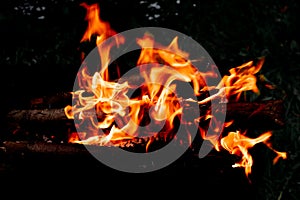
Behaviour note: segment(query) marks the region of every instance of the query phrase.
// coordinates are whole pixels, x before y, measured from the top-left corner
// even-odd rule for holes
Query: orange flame
[[[137,64],[144,82],[138,97],[130,98],[127,93],[130,88],[137,89],[127,82],[120,83],[110,80],[108,66],[110,62],[110,51],[112,47],[124,43],[125,39],[120,35],[109,43],[101,43],[117,33],[108,24],[100,19],[100,10],[97,4],[88,5],[83,3],[81,4],[87,11],[86,19],[88,22],[88,26],[80,42],[91,40],[92,35],[97,35],[96,43],[101,61],[101,69],[92,74],[88,71],[88,67],[84,65],[78,74],[79,90],[73,92],[73,99],[76,105],[64,107],[66,116],[71,119],[79,119],[80,123],[76,126],[84,125],[89,127],[89,131],[81,133],[77,135],[71,134],[69,142],[100,145],[119,145],[122,141],[143,135],[139,130],[139,124],[148,123],[150,116],[156,126],[165,121],[165,138],[169,137],[175,124],[174,120],[181,117],[184,109],[179,102],[191,103],[206,104],[217,98],[231,100],[237,101],[245,90],[260,93],[256,84],[257,80],[255,74],[260,71],[264,62],[264,57],[255,65],[250,61],[240,66],[229,70],[230,75],[225,75],[217,86],[206,86],[206,78],[217,76],[213,68],[203,73],[194,67],[188,53],[180,49],[178,43],[178,37],[174,38],[168,46],[158,44],[151,35],[146,33],[142,38],[137,38],[136,42],[142,48]],[[233,154],[241,156],[241,160],[232,167],[244,167],[247,177],[251,172],[253,161],[248,150],[258,143],[263,142],[278,155],[272,162],[277,162],[279,158],[287,158],[286,153],[275,151],[267,141],[271,136],[271,132],[265,133],[258,137],[253,139],[237,132],[231,132],[219,141],[218,134],[207,136],[205,128],[199,126],[200,133],[203,139],[210,141],[218,152],[221,147]],[[194,94],[199,97],[204,92],[212,90],[220,90],[214,94],[199,101],[191,99],[181,99],[176,96],[176,86],[173,81],[181,81],[193,84]],[[209,108],[206,113],[192,122],[180,122],[189,125],[198,125],[200,121],[210,121],[215,133],[222,131],[219,123]],[[224,128],[230,126],[234,121],[225,122]],[[146,152],[153,140],[152,136],[146,147]],[[149,129],[149,133],[153,135],[157,134]],[[188,137],[190,144],[192,138]]]
[[[262,57],[257,64],[258,65],[253,65],[253,61],[250,61],[242,65],[235,68],[229,69],[230,75],[227,75],[223,76],[221,87],[224,85],[225,87],[226,95],[228,99],[231,97],[236,96],[235,100],[239,99],[242,93],[242,92],[251,90],[252,91],[256,93],[259,93],[259,89],[257,87],[256,83],[257,79],[255,75],[258,71],[259,72],[263,65],[265,59]],[[220,86],[216,87],[219,88]]]
[[[85,18],[88,22],[88,26],[81,40],[81,42],[88,40],[90,41],[93,35],[97,36],[96,41],[96,45],[99,45],[104,41],[110,37],[117,34],[112,28],[111,30],[110,24],[101,20],[100,15],[100,9],[98,5],[98,4],[87,5],[86,3],[81,3],[80,5],[84,7],[87,11],[86,17]],[[105,47],[101,48],[98,48],[99,52],[99,55],[101,59],[101,63],[102,71],[100,72],[104,80],[108,80],[109,78],[109,74],[107,68],[108,68],[108,64],[110,60],[109,56],[109,52],[112,46],[117,45],[117,46],[123,43],[125,39],[121,36],[119,35],[113,38],[116,39],[113,41]]]
[[[137,43],[142,47],[142,51],[140,55],[139,59],[137,63],[139,65],[150,63],[160,63],[172,67],[172,72],[168,71],[168,73],[164,72],[165,68],[158,67],[154,69],[154,73],[150,75],[151,80],[145,80],[148,81],[159,81],[156,79],[164,80],[164,77],[167,77],[167,73],[172,74],[167,81],[166,79],[164,83],[169,84],[175,80],[181,80],[187,82],[192,82],[193,84],[195,94],[199,96],[200,88],[204,86],[203,75],[193,66],[191,62],[188,58],[189,54],[179,49],[178,44],[178,37],[175,37],[168,47],[157,44],[151,36],[146,33],[143,38],[137,39]],[[143,71],[142,67],[140,67],[142,75],[145,75]],[[155,48],[153,47],[155,43]]]
[[[253,139],[246,136],[238,131],[234,132],[229,132],[227,136],[223,137],[220,141],[220,145],[225,149],[231,153],[241,157],[241,158],[240,162],[234,164],[232,167],[244,167],[245,169],[245,174],[248,176],[251,172],[251,168],[253,164],[253,160],[251,154],[250,156],[249,149],[251,148],[255,145],[259,143],[267,143],[267,145],[267,146],[277,154],[276,158],[273,161],[273,163],[277,162],[279,158],[287,159],[286,158],[286,153],[284,152],[279,152],[270,147],[269,142],[268,144],[267,141],[271,136],[272,135],[270,131],[265,133],[264,133],[258,137]],[[217,150],[219,150],[218,147]]]
[[[85,19],[86,20],[88,21],[88,27],[83,36],[80,42],[86,41],[87,40],[91,40],[92,35],[96,34],[97,36],[97,45],[99,44],[109,37],[115,35],[116,33],[115,31],[110,28],[110,24],[101,20],[99,16],[100,16],[100,9],[98,5],[98,4],[87,5],[86,3],[81,3],[80,5],[84,7],[87,11],[87,13]]]

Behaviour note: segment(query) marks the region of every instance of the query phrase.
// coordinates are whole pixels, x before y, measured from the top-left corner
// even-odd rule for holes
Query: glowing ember
[[[245,90],[259,93],[256,83],[256,74],[262,67],[264,59],[260,60],[256,65],[251,61],[230,70],[230,74],[223,77],[221,82],[215,86],[207,86],[205,79],[216,76],[213,70],[202,72],[197,69],[189,58],[189,54],[179,48],[177,36],[172,41],[168,46],[159,45],[151,35],[146,33],[142,38],[136,38],[136,42],[142,49],[137,64],[143,84],[142,88],[137,88],[126,81],[121,83],[110,80],[109,73],[110,53],[111,48],[122,44],[125,40],[122,36],[118,36],[115,40],[98,49],[101,65],[100,70],[90,75],[87,65],[79,72],[78,77],[79,90],[73,92],[73,101],[76,105],[64,107],[67,118],[78,119],[81,125],[88,127],[90,131],[70,135],[69,142],[75,143],[99,145],[119,145],[122,141],[145,136],[154,136],[158,135],[151,127],[142,131],[138,130],[140,125],[150,123],[148,119],[154,120],[152,126],[163,126],[164,138],[174,137],[174,120],[180,120],[185,108],[180,105],[184,101],[184,105],[195,104],[208,104],[213,100],[224,100],[237,101]],[[231,132],[220,140],[216,135],[207,136],[205,128],[199,127],[202,138],[210,141],[217,150],[221,148],[241,157],[241,161],[237,163],[232,167],[244,167],[246,175],[250,174],[253,161],[248,150],[258,143],[263,142],[277,154],[274,163],[280,158],[287,158],[285,153],[275,151],[267,141],[271,135],[270,131],[254,139],[249,138],[238,132]],[[96,45],[98,45],[111,36],[116,34],[107,22],[103,22],[99,17],[100,11],[99,6],[95,4],[91,5],[81,4],[87,11],[86,19],[88,23],[88,27],[80,42],[89,41],[93,35],[97,36]],[[176,86],[175,81],[187,82],[192,84],[195,96],[200,97],[199,101],[191,99],[184,99],[176,97]],[[194,125],[199,126],[199,121],[211,121],[216,123],[214,132],[219,133],[223,127],[219,127],[209,108],[204,115],[192,121],[179,121],[187,126]],[[129,89],[139,89],[137,97],[130,97],[128,93]],[[213,90],[217,92],[212,95],[204,95]],[[225,122],[225,126],[230,126],[234,121]],[[149,141],[145,148],[147,150],[152,140]],[[98,116],[91,115],[95,109]],[[152,84],[158,82],[162,85]]]

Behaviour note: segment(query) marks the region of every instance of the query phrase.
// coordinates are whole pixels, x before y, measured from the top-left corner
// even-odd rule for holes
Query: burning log
[[[131,152],[140,153],[147,153],[141,148],[150,138],[145,139],[137,138],[130,141],[127,141],[122,144],[118,146],[108,146],[90,145],[86,145],[74,143],[50,143],[39,141],[4,141],[0,146],[0,152],[1,154],[0,165],[2,161],[8,162],[27,162],[31,165],[33,163],[40,162],[41,158],[42,160],[46,159],[45,162],[51,162],[51,160],[57,161],[68,162],[65,164],[69,164],[69,162],[82,162],[88,165],[92,162],[97,161],[92,155],[100,155],[109,152],[111,158],[116,158],[115,152],[116,148],[120,148],[127,151]],[[185,156],[191,157],[191,155],[194,159],[198,159],[197,155],[190,153],[186,153]],[[218,153],[213,150],[212,155]],[[182,148],[181,146],[177,146],[177,148]],[[190,147],[189,151],[193,150]],[[137,148],[141,150],[136,151]],[[135,149],[133,152],[133,147]]]
[[[30,178],[34,177],[38,174],[41,174],[41,177],[44,177],[45,173],[50,174],[54,176],[61,175],[64,177],[69,174],[77,174],[81,171],[92,170],[97,173],[99,169],[108,171],[111,169],[106,167],[108,166],[102,164],[92,156],[90,152],[86,149],[84,145],[79,144],[59,143],[50,143],[39,141],[4,141],[0,146],[0,153],[1,157],[0,162],[0,176],[3,177],[3,175],[10,177],[10,175],[14,175],[18,174],[17,177],[28,175],[30,174]],[[95,149],[99,150],[107,147],[99,146],[95,146]],[[63,171],[63,175],[59,173]]]
[[[68,174],[72,174],[76,176],[81,173],[85,174],[90,173],[94,177],[100,174],[107,172],[110,174],[118,173],[117,174],[127,175],[123,173],[112,169],[103,164],[93,157],[84,145],[71,143],[58,144],[41,142],[17,141],[4,141],[0,146],[1,157],[0,162],[4,162],[5,164],[0,172],[7,173],[12,172],[14,176],[19,171],[18,176],[30,174],[32,176],[40,173],[41,175],[45,176],[45,173],[52,173],[56,176],[63,172],[62,177],[66,177]],[[199,169],[203,167],[206,175],[207,170],[211,170],[211,174],[219,173],[221,176],[224,172],[224,168],[231,173],[235,171],[230,167],[235,158],[230,155],[228,156],[220,156],[220,153],[212,150],[207,158],[201,159],[196,155],[187,151],[176,161],[168,167],[169,168],[157,172],[164,174],[172,173],[177,176],[181,173],[190,173],[192,168],[197,175],[201,170]],[[93,146],[94,151],[100,152],[105,149],[110,148],[115,148],[117,147],[99,146]],[[114,158],[114,154],[112,153],[111,157]],[[212,169],[212,165],[216,167]]]
[[[31,153],[36,154],[55,155],[66,156],[71,155],[82,156],[86,156],[90,154],[85,145],[76,143],[51,143],[40,141],[36,141],[32,142],[28,141],[4,141],[0,147],[4,152],[9,153],[31,154]],[[90,146],[89,150],[95,151],[100,151],[104,148],[121,148],[128,151],[132,151],[133,148],[139,146],[145,146],[147,142],[154,137],[148,137],[146,138],[137,138],[130,140],[125,141],[117,146],[108,146],[92,145],[88,145]],[[146,152],[144,150],[139,152]],[[158,140],[156,137],[156,143]]]
[[[256,127],[256,128],[263,127],[269,127],[274,128],[281,127],[284,125],[283,112],[283,104],[282,100],[267,100],[269,101],[255,102],[237,102],[227,103],[226,120],[233,120],[241,126]],[[65,114],[64,107],[60,109],[37,109],[17,110],[13,110],[7,113],[7,118],[9,121],[24,122],[39,122],[39,123],[55,121],[70,121]],[[101,117],[102,113],[98,113],[98,118]],[[200,107],[200,109],[208,109],[204,107]]]

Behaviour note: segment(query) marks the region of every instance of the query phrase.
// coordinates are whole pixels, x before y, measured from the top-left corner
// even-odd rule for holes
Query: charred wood
[[[246,128],[245,127],[249,128],[253,127],[254,128],[267,128],[275,129],[284,126],[284,122],[285,120],[283,116],[284,112],[283,100],[267,100],[269,101],[253,102],[243,102],[229,103],[227,104],[226,117],[227,120],[234,120],[237,125],[242,128]]]
[[[247,126],[256,128],[263,127],[275,129],[284,125],[283,113],[284,113],[283,100],[267,100],[269,101],[253,102],[235,102],[227,103],[226,120],[234,120],[238,124],[243,127],[247,127]],[[59,108],[55,109],[37,109],[15,110],[8,111],[7,118],[9,121],[22,122],[36,122],[40,123],[54,121],[72,121],[66,116],[63,108]],[[205,110],[210,108],[203,106],[205,107],[200,107],[200,112],[201,114],[201,109]],[[101,117],[101,113],[97,113],[98,118]]]

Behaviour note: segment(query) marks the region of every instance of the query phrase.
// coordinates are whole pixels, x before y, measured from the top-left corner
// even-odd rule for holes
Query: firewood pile
[[[64,166],[72,167],[70,163],[89,163],[87,166],[92,163],[97,166],[108,170],[107,167],[96,161],[87,150],[84,145],[68,142],[69,135],[76,132],[73,120],[67,118],[64,112],[64,106],[72,100],[72,93],[58,93],[50,96],[35,98],[25,103],[23,108],[13,109],[7,112],[5,116],[5,128],[6,132],[1,139],[0,149],[1,153],[1,170],[5,172],[15,168],[36,169],[35,165],[39,163],[37,166],[44,162],[50,164],[53,168],[53,163],[62,162]],[[284,125],[284,121],[282,113],[284,112],[281,100],[270,100],[262,102],[245,102],[227,103],[227,111],[226,120],[234,120],[236,125],[244,129],[278,129]],[[189,166],[198,167],[209,160],[209,162],[220,162],[228,166],[232,163],[235,157],[225,156],[223,158],[219,152],[212,151],[206,159],[199,159],[196,154],[198,148],[202,141],[197,136],[191,147],[183,156],[183,157],[174,163],[173,167],[174,171]],[[146,144],[152,139],[152,148],[157,149],[163,147],[167,141],[161,137],[144,137],[142,138],[136,138],[129,140],[125,140],[116,147],[95,146],[95,150],[103,148],[121,148],[128,151],[137,152],[144,152]],[[215,159],[219,161],[212,161]]]

